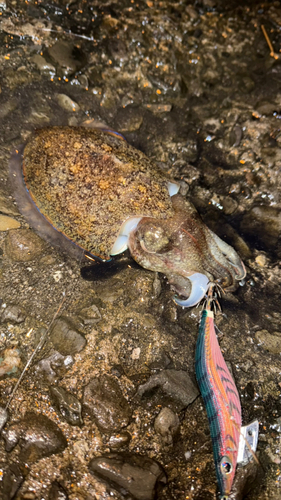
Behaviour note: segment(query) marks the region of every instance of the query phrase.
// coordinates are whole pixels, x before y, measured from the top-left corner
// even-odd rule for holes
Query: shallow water
[[[123,133],[129,142],[143,151],[178,180],[210,228],[237,250],[247,266],[246,284],[233,294],[227,294],[221,300],[224,316],[217,316],[220,344],[226,361],[230,364],[241,398],[244,424],[256,418],[261,422],[258,455],[262,468],[251,465],[237,470],[232,499],[264,500],[280,498],[280,366],[281,338],[280,311],[280,167],[281,2],[228,2],[205,0],[201,2],[148,2],[132,0],[119,2],[0,2],[0,244],[1,358],[9,351],[10,372],[0,379],[1,406],[5,405],[19,375],[18,358],[23,366],[51,321],[65,292],[66,299],[59,314],[60,320],[22,382],[9,409],[10,417],[0,444],[2,498],[33,499],[63,498],[78,499],[123,499],[125,494],[106,478],[100,479],[91,460],[110,452],[139,454],[157,461],[166,473],[168,482],[150,486],[145,498],[211,500],[216,499],[216,479],[206,414],[200,397],[187,405],[186,394],[170,382],[170,393],[165,392],[163,380],[140,395],[137,389],[154,375],[170,370],[187,373],[194,382],[194,356],[200,310],[182,310],[173,303],[172,294],[164,278],[124,262],[115,273],[81,271],[79,263],[39,240],[16,209],[8,179],[8,163],[11,150],[25,141],[35,128],[50,125],[92,125],[100,122]],[[161,434],[154,423],[161,410],[166,407],[179,417],[175,433]],[[41,450],[29,435],[34,420],[25,417],[27,411],[43,415],[34,433],[40,439],[45,429],[50,437]],[[101,381],[99,401],[92,408],[86,395],[92,380]],[[8,452],[9,430],[19,420],[15,434],[28,436]],[[103,422],[104,409],[96,414],[94,409],[104,404],[111,416],[107,422]],[[260,25],[265,27],[274,49],[272,57]],[[73,420],[78,411],[84,425],[74,427]],[[61,390],[55,398],[50,386],[66,390],[75,400]],[[63,436],[48,424],[49,420],[57,424]],[[125,498],[137,498],[133,491]]]

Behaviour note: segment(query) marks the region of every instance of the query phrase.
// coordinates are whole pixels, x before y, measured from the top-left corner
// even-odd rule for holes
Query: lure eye
[[[221,461],[220,465],[222,474],[227,475],[231,473],[232,471],[232,464],[228,457],[224,456],[221,460]]]

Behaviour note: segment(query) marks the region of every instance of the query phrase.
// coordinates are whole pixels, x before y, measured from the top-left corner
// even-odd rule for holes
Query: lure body
[[[236,468],[241,425],[241,407],[238,392],[232,377],[222,355],[217,338],[214,326],[214,317],[213,313],[210,309],[210,300],[208,300],[206,308],[203,311],[199,329],[199,335],[196,350],[196,377],[206,408],[209,424],[213,447],[213,451],[220,496],[221,500],[227,499],[230,493]]]

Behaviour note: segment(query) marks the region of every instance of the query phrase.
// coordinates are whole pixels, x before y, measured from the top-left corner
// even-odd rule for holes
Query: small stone
[[[0,377],[1,377],[5,375],[13,375],[17,372],[21,362],[20,355],[19,357],[20,351],[17,349],[5,349],[0,355]]]
[[[194,20],[198,19],[199,15],[197,11],[196,11],[192,5],[187,5],[185,8],[186,13],[189,15],[190,19]]]
[[[62,41],[57,41],[54,45],[48,48],[48,53],[51,58],[56,65],[58,65],[58,76],[69,76],[73,74],[77,71],[81,69],[86,63],[87,59],[84,53],[77,47],[71,43],[69,43]]]
[[[152,113],[157,114],[170,112],[172,109],[172,105],[170,104],[148,104],[147,107]]]
[[[37,54],[32,57],[32,61],[34,62],[41,73],[45,75],[51,75],[51,76],[55,75],[56,71],[55,67],[50,63],[48,63],[44,57],[38,54]]]
[[[41,376],[46,379],[51,383],[55,382],[58,376],[57,374],[61,371],[66,371],[63,369],[73,363],[73,359],[70,355],[65,357],[61,355],[58,351],[55,351],[47,357],[40,360],[35,366],[36,375],[40,377]],[[66,364],[69,359],[71,359],[72,363]]]
[[[46,266],[50,266],[55,264],[56,262],[56,258],[52,255],[46,255],[42,257],[39,262],[40,264],[41,265],[45,267]]]
[[[4,429],[2,433],[5,443],[5,448],[8,453],[18,444],[21,450],[19,456],[19,460],[23,462],[34,462],[44,457],[50,456],[61,452],[66,448],[67,442],[65,437],[59,427],[51,420],[44,415],[31,412],[27,412],[23,418],[9,427],[9,429]]]
[[[179,371],[172,369],[168,369],[151,376],[146,383],[138,387],[137,394],[142,397],[146,395],[147,392],[148,396],[154,388],[159,388],[159,394],[157,398],[158,403],[162,404],[163,395],[161,397],[161,392],[168,396],[170,405],[169,406],[173,405],[176,410],[180,411],[185,408],[194,401],[199,394],[199,390],[192,381],[186,371]]]
[[[107,444],[111,450],[118,450],[123,447],[128,445],[131,439],[131,434],[127,431],[122,431],[117,434],[111,435],[109,440]]]
[[[241,228],[245,233],[253,236],[266,246],[267,248],[272,249],[274,248],[280,251],[280,245],[279,241],[281,230],[281,210],[276,207],[263,205],[259,205],[254,207],[248,211],[242,219]]]
[[[67,111],[71,112],[72,111],[77,112],[80,108],[80,106],[73,100],[68,96],[65,94],[57,94],[56,97],[58,104]]]
[[[239,146],[243,136],[243,132],[242,128],[238,125],[235,125],[230,132],[229,137],[229,143],[230,147],[237,147]]]
[[[76,440],[73,444],[73,448],[74,454],[76,458],[79,462],[84,463],[88,462],[89,451],[92,451],[94,445],[95,449],[99,448],[103,446],[103,442],[101,436],[94,435],[94,440],[88,440],[86,436],[85,440],[84,438]]]
[[[255,262],[261,267],[264,267],[266,265],[267,259],[265,255],[264,254],[260,254],[255,258]]]
[[[83,424],[81,413],[82,409],[81,405],[78,399],[73,395],[61,387],[52,386],[50,389],[51,396],[53,400],[56,407],[57,407],[61,414],[69,424],[74,426]]]
[[[11,260],[21,262],[25,262],[33,260],[37,258],[42,252],[45,247],[43,240],[32,231],[27,229],[10,230],[5,241],[5,251],[7,255]]]
[[[266,116],[272,116],[274,112],[276,112],[278,109],[278,105],[266,101],[262,101],[256,105],[256,112],[257,112],[259,116],[265,115]]]
[[[222,203],[223,211],[225,214],[226,215],[230,215],[234,213],[237,209],[238,207],[238,203],[236,200],[229,196],[228,196],[224,198],[221,203]]]
[[[128,496],[132,497],[136,500],[152,500],[156,498],[156,490],[159,483],[166,484],[166,476],[164,471],[160,465],[154,460],[148,457],[132,453],[128,454],[122,453],[113,453],[92,459],[89,465],[90,472],[95,475],[111,483],[124,494],[124,489]]]
[[[141,349],[138,347],[139,348],[135,348],[132,350],[131,359],[134,360],[138,360],[140,356]]]
[[[127,401],[124,397],[118,383],[112,378],[106,375],[102,375],[99,379],[92,379],[84,389],[83,401],[83,405],[89,414],[93,416],[99,428],[105,432],[112,432],[120,430],[128,425],[132,411]]]
[[[8,468],[3,471],[2,485],[1,492],[1,498],[4,500],[11,500],[15,498],[17,492],[24,481],[24,476],[20,468],[16,463],[12,463]]]
[[[49,493],[48,499],[51,500],[68,500],[69,497],[68,496],[66,491],[62,486],[61,484],[56,481],[54,481],[51,486]]]
[[[276,334],[271,334],[266,330],[261,330],[256,332],[255,337],[256,340],[262,348],[270,352],[270,353],[277,354],[281,353],[281,333],[277,332],[274,333]]]
[[[154,426],[155,430],[162,438],[165,444],[169,445],[173,444],[173,437],[177,433],[179,429],[180,423],[178,416],[169,408],[163,408],[155,420]]]
[[[81,74],[83,75],[78,75],[78,80],[81,86],[87,89],[88,89],[89,85],[89,82],[87,77],[85,76],[87,75]]]
[[[95,304],[81,310],[79,314],[79,316],[82,320],[85,325],[98,323],[102,318],[101,314],[98,308]]]
[[[54,348],[58,351],[64,356],[68,355],[72,355],[80,351],[84,348],[86,344],[86,340],[84,336],[78,331],[69,319],[61,317],[62,318],[57,319],[54,324],[50,334],[50,338],[53,344]]]
[[[4,215],[0,215],[0,231],[7,231],[12,229],[16,229],[20,228],[20,222],[16,220],[11,217]]]
[[[1,317],[1,322],[8,322],[18,324],[19,324],[25,321],[26,315],[23,309],[19,306],[10,304],[6,306],[3,310]]]

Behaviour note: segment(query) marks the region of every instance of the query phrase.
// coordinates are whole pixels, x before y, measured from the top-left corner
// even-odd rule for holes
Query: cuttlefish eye
[[[168,251],[170,241],[168,236],[164,228],[160,225],[156,223],[150,221],[143,225],[140,230],[138,236],[141,246],[143,250],[149,253],[162,253]]]

